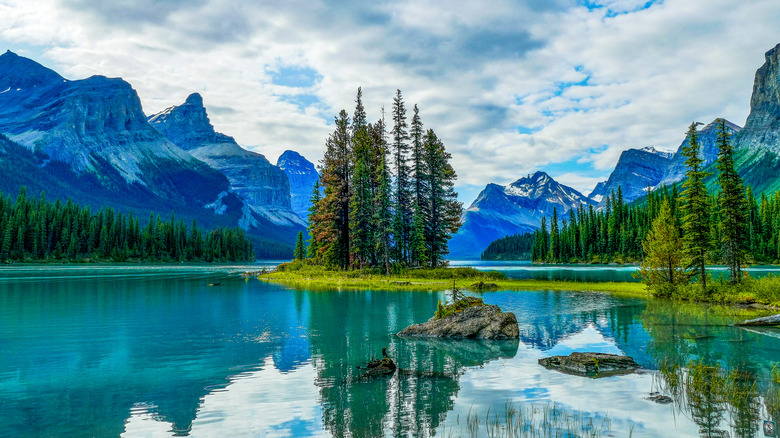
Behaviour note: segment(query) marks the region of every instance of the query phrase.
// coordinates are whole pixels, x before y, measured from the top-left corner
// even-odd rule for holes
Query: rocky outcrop
[[[310,199],[312,195],[313,188],[319,177],[314,164],[295,151],[287,150],[278,159],[276,165],[286,173],[289,180],[291,200],[291,208],[296,213],[304,220],[308,221],[308,216],[311,205]]]
[[[196,157],[224,174],[230,182],[230,189],[246,202],[252,211],[278,226],[305,227],[304,222],[291,210],[289,181],[286,174],[280,169],[272,164],[261,154],[245,150],[239,146],[233,138],[215,131],[209,119],[201,96],[196,93],[189,96],[182,105],[172,107],[149,117],[149,123],[170,140]],[[246,225],[252,225],[250,220]]]
[[[513,313],[504,313],[495,305],[478,305],[470,307],[451,315],[438,319],[434,316],[425,323],[412,325],[399,332],[397,336],[438,337],[459,339],[468,338],[491,339],[513,339],[519,337],[519,329],[516,317]]]
[[[635,362],[632,357],[601,353],[589,353],[575,352],[567,356],[555,356],[539,359],[538,363],[546,368],[551,369],[570,374],[592,377],[602,377],[612,375],[630,373],[640,368],[640,365]]]
[[[382,352],[383,358],[373,360],[367,363],[366,367],[367,371],[360,377],[365,379],[382,376],[388,376],[394,374],[397,368],[397,367],[393,360],[387,355],[386,348],[383,348]]]
[[[780,326],[780,314],[769,316],[743,321],[734,325],[738,326],[759,326],[763,327]]]
[[[780,153],[780,85],[777,80],[780,75],[780,43],[765,54],[765,63],[756,72],[750,104],[750,113],[746,121],[744,129],[737,137],[737,149],[750,149],[763,148],[772,150],[776,153]]]

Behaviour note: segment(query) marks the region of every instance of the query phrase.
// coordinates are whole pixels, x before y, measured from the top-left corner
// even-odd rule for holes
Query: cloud
[[[707,122],[720,116],[742,125],[747,115],[754,71],[764,62],[763,53],[775,45],[780,4],[771,0],[667,0],[659,3],[630,0],[497,2],[483,3],[463,1],[312,2],[292,0],[281,4],[241,1],[68,0],[0,1],[0,42],[10,49],[34,47],[40,61],[72,79],[98,74],[124,78],[136,88],[148,115],[181,102],[192,92],[201,92],[215,128],[273,160],[287,148],[297,149],[312,161],[320,160],[332,117],[342,108],[352,112],[357,86],[362,86],[369,118],[379,119],[382,107],[389,112],[395,90],[401,88],[409,108],[417,102],[426,127],[435,129],[451,153],[465,193],[491,182],[507,183],[526,173],[565,162],[578,161],[583,169],[563,171],[574,186],[606,178],[623,149],[648,145],[677,147],[692,119]]]

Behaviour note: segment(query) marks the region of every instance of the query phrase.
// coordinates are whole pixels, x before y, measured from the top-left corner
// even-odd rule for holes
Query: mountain
[[[319,178],[319,176],[314,164],[305,159],[302,155],[294,151],[286,150],[278,159],[276,165],[286,173],[290,182],[291,204],[292,208],[303,220],[308,221],[309,209],[311,205],[310,198],[312,194],[313,187]]]
[[[179,218],[189,220],[196,219],[202,227],[245,226],[255,220],[245,203],[232,190],[226,176],[170,141],[148,123],[137,94],[130,84],[122,80],[96,76],[81,80],[68,80],[52,70],[9,51],[0,57],[0,167],[6,170],[0,180],[2,190],[13,195],[24,184],[32,195],[45,190],[48,198],[71,199],[81,204],[97,208],[107,206],[144,215],[152,213],[168,216],[173,210]],[[264,231],[262,223],[251,235],[260,256],[281,256],[290,251],[293,238],[270,226]],[[288,209],[291,217],[298,221],[297,215]]]
[[[716,120],[713,121],[698,130],[702,157],[704,161],[704,166],[708,166],[717,160],[718,149],[716,144],[717,138],[717,127]],[[670,185],[683,180],[685,177],[686,167],[685,162],[686,158],[682,154],[682,149],[688,145],[687,136],[678,148],[657,186],[666,185]],[[733,138],[742,128],[730,121],[726,121],[727,129]]]
[[[605,203],[605,197],[616,191],[621,187],[624,201],[630,202],[644,195],[649,187],[654,187],[659,184],[666,170],[672,161],[673,153],[659,151],[652,147],[646,147],[639,149],[629,149],[623,152],[608,180],[603,183],[599,183],[589,197],[601,205]]]
[[[607,181],[602,181],[597,184],[588,196],[589,198],[598,203],[607,195],[606,188]]]
[[[540,226],[542,217],[552,218],[553,208],[557,208],[559,217],[580,206],[595,205],[594,201],[572,188],[558,183],[544,172],[538,172],[520,179],[507,186],[488,184],[462,216],[463,225],[449,243],[450,257],[478,257],[491,241],[507,235],[532,231]]]
[[[750,104],[750,112],[744,127],[735,138],[735,158],[737,169],[744,179],[746,184],[751,185],[755,194],[763,192],[771,193],[780,189],[780,153],[780,85],[777,80],[780,75],[780,43],[765,54],[765,62],[756,72]]]
[[[170,141],[225,175],[230,183],[230,189],[240,197],[251,212],[246,211],[243,219],[242,228],[261,228],[261,222],[267,221],[276,226],[290,229],[281,231],[285,234],[295,233],[305,227],[304,221],[291,209],[290,198],[290,184],[284,171],[273,165],[261,154],[245,150],[239,146],[233,138],[215,131],[209,119],[201,96],[196,93],[190,95],[182,105],[171,107],[148,118],[149,123]]]
[[[228,189],[229,183],[224,176],[168,141],[148,124],[135,91],[126,81],[97,76],[82,80],[71,81],[31,60],[19,56],[9,51],[0,57],[0,130],[11,142],[24,147],[34,154],[40,168],[67,172],[72,179],[96,179],[94,197],[108,201],[110,205],[138,206],[143,207],[155,202],[169,213],[171,209],[201,209],[217,200],[220,194]],[[29,178],[19,174],[17,181],[7,182],[9,186],[30,183]]]

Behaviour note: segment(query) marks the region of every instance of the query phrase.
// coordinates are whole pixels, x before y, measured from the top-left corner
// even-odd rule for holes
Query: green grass
[[[746,277],[738,284],[731,284],[727,282],[714,281],[710,278],[707,291],[703,290],[698,282],[681,286],[664,288],[662,292],[655,295],[661,298],[670,298],[674,300],[715,303],[720,304],[759,304],[780,307],[780,276],[769,275],[761,278]]]
[[[577,282],[538,280],[520,280],[508,279],[501,273],[493,271],[481,271],[470,268],[406,269],[389,276],[381,275],[378,271],[372,270],[339,271],[326,269],[321,266],[307,264],[300,262],[281,264],[275,272],[257,275],[259,279],[288,285],[313,289],[325,289],[415,291],[440,291],[452,289],[453,283],[457,288],[471,290],[473,284],[480,282],[496,284],[498,290],[554,290],[607,292],[628,296],[650,296],[643,284],[626,282]]]

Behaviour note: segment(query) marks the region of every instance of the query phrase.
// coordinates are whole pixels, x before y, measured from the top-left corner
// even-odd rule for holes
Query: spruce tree
[[[361,268],[366,267],[371,264],[373,253],[373,234],[372,225],[374,202],[371,192],[372,177],[371,172],[371,139],[366,126],[362,126],[357,129],[352,139],[354,164],[352,187],[352,194],[350,202],[350,245],[352,265]]]
[[[299,231],[296,242],[296,246],[294,252],[294,256],[295,260],[301,261],[305,259],[306,252],[304,243],[303,232]]]
[[[319,202],[318,217],[321,227],[319,246],[320,244],[324,263],[329,266],[344,269],[349,267],[349,207],[351,195],[350,181],[351,177],[351,141],[349,133],[349,117],[343,109],[335,120],[336,128],[326,141],[326,151],[322,162],[320,179],[325,187],[325,197]]]
[[[560,240],[557,216],[557,209],[555,206],[553,209],[553,215],[551,219],[550,226],[550,241],[549,252],[547,255],[547,261],[550,263],[555,263],[559,262],[560,248]]]
[[[745,253],[748,246],[748,208],[742,179],[736,171],[733,158],[733,146],[730,140],[730,134],[726,126],[725,119],[717,119],[717,139],[718,155],[717,168],[719,172],[718,179],[720,187],[719,199],[720,215],[720,242],[722,246],[722,254],[725,264],[729,267],[732,283],[737,283],[741,281],[742,273],[742,267],[745,263]]]
[[[375,255],[377,262],[387,276],[390,272],[390,238],[392,225],[390,176],[387,158],[388,153],[385,139],[384,118],[372,128],[372,136],[375,146],[375,150],[379,151],[375,178],[376,190],[374,197],[374,215],[373,220]]]
[[[452,157],[445,149],[443,143],[439,140],[434,131],[429,129],[426,134],[424,146],[425,152],[425,165],[429,172],[428,177],[430,186],[428,204],[429,216],[427,220],[426,243],[428,264],[433,267],[439,266],[448,252],[448,241],[461,225],[460,218],[462,214],[462,204],[457,201],[457,194],[454,190],[454,182],[457,176],[449,161]]]
[[[307,258],[318,260],[319,256],[320,241],[321,237],[318,236],[318,231],[321,225],[320,219],[317,214],[321,197],[321,187],[318,179],[315,183],[310,198],[310,203],[308,219],[309,244],[307,250]]]
[[[394,125],[391,132],[394,164],[395,178],[393,232],[396,259],[401,262],[408,262],[409,246],[413,209],[410,188],[410,176],[411,170],[408,163],[409,145],[408,125],[406,119],[406,110],[401,91],[397,90],[393,100],[392,117]]]
[[[709,221],[707,191],[703,180],[709,174],[703,170],[703,161],[700,155],[700,147],[696,123],[691,123],[687,135],[687,143],[682,149],[682,153],[686,160],[686,179],[683,185],[684,190],[681,195],[683,200],[682,209],[683,245],[685,255],[685,267],[694,275],[698,275],[704,292],[706,289],[707,282],[706,269],[706,256],[710,247],[709,232]]]

